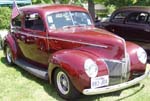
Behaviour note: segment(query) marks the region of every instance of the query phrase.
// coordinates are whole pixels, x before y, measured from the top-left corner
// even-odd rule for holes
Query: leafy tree
[[[10,23],[11,9],[8,7],[0,7],[0,29],[8,29],[10,24]]]
[[[88,9],[91,15],[93,20],[95,19],[95,10],[94,1],[92,0],[88,0]]]
[[[35,4],[43,3],[44,4],[48,3],[52,4],[53,2],[53,0],[32,0],[32,3]]]

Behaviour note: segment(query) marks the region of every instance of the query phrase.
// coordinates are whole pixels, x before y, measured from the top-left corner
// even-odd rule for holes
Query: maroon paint
[[[26,29],[22,26],[23,28],[19,29],[19,31],[24,32],[24,35],[20,33],[15,33],[16,39],[14,39],[12,34],[8,35],[6,40],[10,44],[14,57],[19,57],[18,53],[22,53],[17,51],[20,47],[24,55],[28,60],[29,62],[31,59],[33,64],[34,62],[34,65],[39,65],[39,64],[46,68],[48,67],[48,63],[49,63],[48,59],[54,64],[58,64],[62,69],[66,71],[75,87],[80,91],[81,91],[86,88],[90,88],[90,79],[85,72],[84,67],[83,69],[84,63],[84,61],[89,58],[93,59],[97,64],[99,68],[98,75],[99,76],[108,74],[108,70],[103,58],[120,60],[124,57],[125,57],[124,51],[123,40],[119,37],[111,33],[101,29],[97,29],[92,25],[93,26],[83,27],[77,27],[65,29],[51,30],[49,29],[47,24],[45,18],[47,12],[51,13],[63,11],[81,11],[89,13],[84,9],[79,7],[73,6],[68,6],[64,5],[62,6],[56,5],[58,6],[40,7],[33,7],[23,8],[19,9],[25,12],[39,12],[39,13],[44,21],[44,23],[46,30],[45,32],[35,31]],[[127,52],[129,53],[131,61],[131,71],[138,70],[142,71],[145,70],[145,64],[140,63],[135,52],[139,46],[136,45],[131,43],[127,42]],[[14,40],[18,40],[16,41],[21,44],[18,48]],[[94,44],[100,46],[87,45],[84,43]],[[31,33],[31,35],[35,35],[36,32],[39,37],[30,36]],[[107,46],[107,48],[101,47],[102,46]],[[44,45],[43,49],[40,47]],[[73,42],[68,42],[68,40],[72,41]],[[41,37],[46,37],[44,38],[39,38]],[[32,48],[34,50],[31,50],[31,46]],[[29,33],[29,35],[26,34]],[[31,53],[28,52],[30,51]]]

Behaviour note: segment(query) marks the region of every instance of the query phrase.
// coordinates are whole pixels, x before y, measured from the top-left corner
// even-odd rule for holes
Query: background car
[[[4,39],[7,34],[8,34],[8,30],[0,30],[0,49],[3,49],[4,45]]]
[[[118,35],[126,39],[127,40],[132,41],[138,44],[144,48],[146,50],[147,50],[148,55],[150,56],[148,50],[150,50],[150,7],[144,7],[134,6],[132,7],[124,7],[116,10],[111,16],[109,20],[109,22],[104,22],[102,25],[105,29]]]

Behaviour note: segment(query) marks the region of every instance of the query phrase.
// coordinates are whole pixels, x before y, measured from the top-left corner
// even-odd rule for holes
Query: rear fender
[[[6,45],[9,45],[11,49],[14,61],[17,57],[17,46],[15,41],[12,35],[9,33],[6,37],[4,41],[4,54],[7,54],[5,53],[6,47]]]

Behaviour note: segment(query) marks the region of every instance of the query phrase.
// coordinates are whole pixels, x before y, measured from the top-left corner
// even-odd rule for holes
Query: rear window
[[[21,27],[21,16],[20,15],[16,17],[17,18],[12,19],[12,25],[16,27]]]

